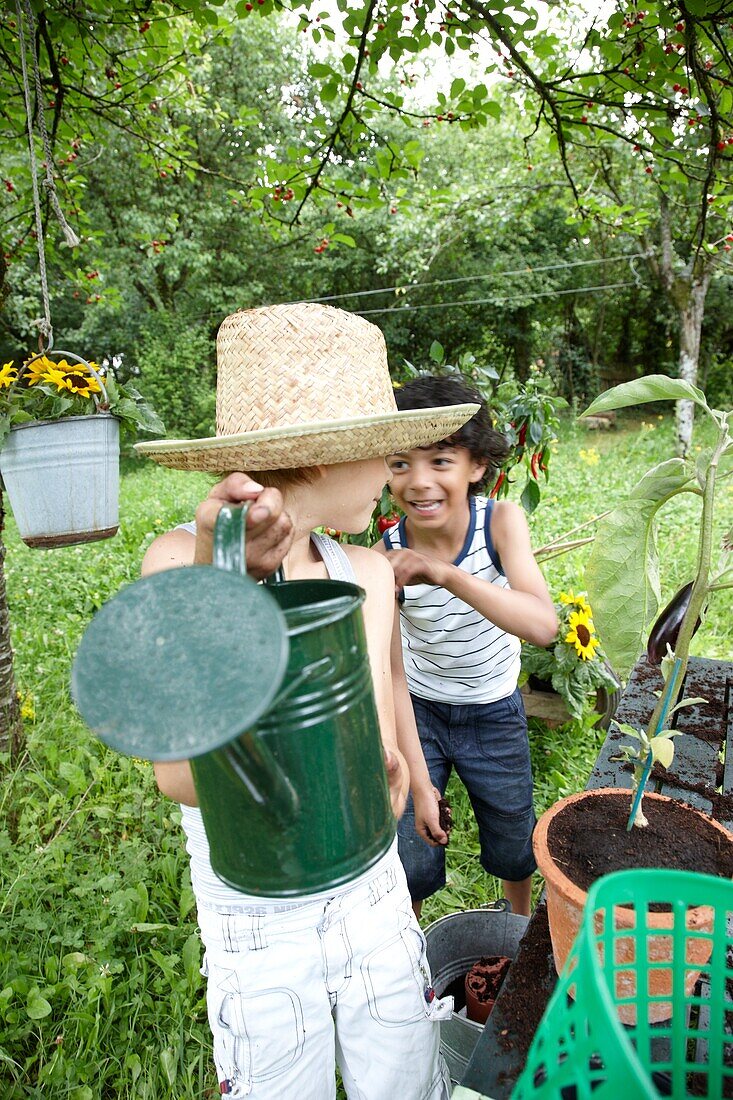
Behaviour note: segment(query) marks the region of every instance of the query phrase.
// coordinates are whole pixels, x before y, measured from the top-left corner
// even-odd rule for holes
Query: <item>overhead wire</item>
[[[529,299],[595,292],[638,285],[635,279],[628,281],[589,287],[576,287],[559,290],[544,291],[514,296],[456,300],[451,302],[436,302],[414,305],[395,306],[364,310],[354,310],[353,312],[362,316],[388,313],[393,314],[429,309],[454,308],[460,306],[491,304],[502,304],[523,303]]]
[[[617,262],[629,262],[645,257],[642,252],[597,259],[580,260],[538,266],[526,265],[521,268],[490,273],[396,285],[360,291],[355,291],[297,300],[301,302],[318,303],[357,297],[364,297],[393,292],[407,293],[411,290],[505,277],[530,275],[536,273]]]

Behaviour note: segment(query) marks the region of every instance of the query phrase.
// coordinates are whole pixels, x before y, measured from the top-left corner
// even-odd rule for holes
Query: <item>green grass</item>
[[[121,501],[122,528],[115,540],[43,553],[25,548],[8,521],[6,569],[18,682],[28,711],[26,751],[15,767],[2,775],[0,851],[0,1095],[4,1098],[197,1100],[218,1094],[212,1066],[193,899],[176,807],[157,793],[150,765],[115,755],[87,732],[71,707],[68,691],[69,668],[80,637],[93,612],[123,584],[136,578],[143,553],[156,534],[189,517],[211,480],[132,461],[126,464]],[[673,423],[649,418],[650,429],[626,420],[617,432],[602,435],[566,425],[543,501],[530,526],[537,546],[606,508],[651,463],[672,455]],[[531,736],[538,813],[562,795],[583,787],[603,735],[575,723],[552,731],[532,721]],[[480,871],[472,814],[459,785],[449,788],[458,821],[448,854],[449,887],[425,905],[426,921],[458,909],[476,907],[498,896],[499,884]],[[697,533],[697,501],[690,501],[664,517],[659,540],[665,596],[690,577]],[[696,653],[728,659],[731,652],[731,600],[729,591],[718,597],[694,643]],[[585,550],[549,562],[545,571],[553,593],[568,587],[581,588]],[[731,485],[720,492],[730,517]],[[13,818],[18,836],[7,827]]]

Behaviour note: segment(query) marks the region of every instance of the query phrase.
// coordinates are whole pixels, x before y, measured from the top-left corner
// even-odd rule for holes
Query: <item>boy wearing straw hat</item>
[[[138,445],[138,450],[171,467],[216,472],[230,471],[197,510],[197,521],[157,538],[145,555],[144,573],[211,560],[212,529],[221,504],[258,493],[260,485],[279,490],[293,529],[292,543],[283,559],[286,580],[329,578],[355,581],[367,593],[363,607],[366,641],[394,812],[403,812],[409,779],[433,832],[439,834],[437,807],[405,691],[399,694],[400,744],[390,661],[395,579],[388,561],[364,547],[340,544],[311,532],[324,525],[355,534],[365,529],[389,475],[384,455],[447,437],[472,415],[475,404],[401,412],[397,410],[381,331],[362,318],[323,305],[293,304],[240,312],[226,319],[218,333],[217,436],[206,440],[160,441]],[[228,1096],[270,1100],[335,1100],[335,1065],[339,1067],[349,1100],[446,1100],[450,1082],[440,1054],[438,1020],[450,1014],[452,1003],[436,999],[430,984],[423,937],[415,918],[395,844],[369,868],[336,890],[288,899],[251,896],[230,888],[214,874],[190,769],[186,761],[155,765],[160,790],[180,801],[205,954],[208,1009],[221,1092]]]

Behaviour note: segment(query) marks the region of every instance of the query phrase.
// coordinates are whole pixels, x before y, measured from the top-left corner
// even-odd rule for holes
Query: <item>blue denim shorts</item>
[[[536,869],[531,840],[536,821],[532,797],[532,776],[526,720],[521,694],[518,688],[512,695],[492,703],[456,705],[412,697],[419,735],[433,785],[444,794],[453,766],[467,790],[478,826],[481,864],[488,873],[507,881],[523,881]],[[423,900],[445,885],[445,848],[429,846],[415,830],[413,805],[411,797],[398,827],[399,851],[413,900]]]

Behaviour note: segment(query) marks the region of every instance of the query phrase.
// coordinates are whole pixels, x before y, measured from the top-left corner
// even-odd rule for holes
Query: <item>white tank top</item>
[[[405,672],[410,692],[421,698],[455,704],[495,702],[512,694],[516,688],[520,665],[521,641],[486,618],[477,610],[442,587],[419,584],[404,587],[400,610],[400,618]],[[479,578],[502,588],[510,587],[491,539],[490,524],[494,501],[470,496],[470,519],[464,544],[453,565]],[[404,517],[398,525],[385,531],[383,540],[388,549],[408,548]]]
[[[186,848],[190,858],[192,887],[199,906],[221,912],[231,912],[239,908],[261,907],[263,911],[275,908],[282,911],[297,908],[314,900],[335,896],[360,884],[387,868],[393,860],[397,843],[396,839],[385,855],[360,876],[338,888],[298,897],[297,900],[259,897],[235,890],[218,878],[211,865],[209,847],[201,813],[197,807],[181,805],[182,826],[186,836]],[[348,556],[339,544],[326,536],[312,533],[311,540],[322,559],[331,579],[357,583],[356,577]],[[195,523],[186,523],[178,526],[196,535]]]

